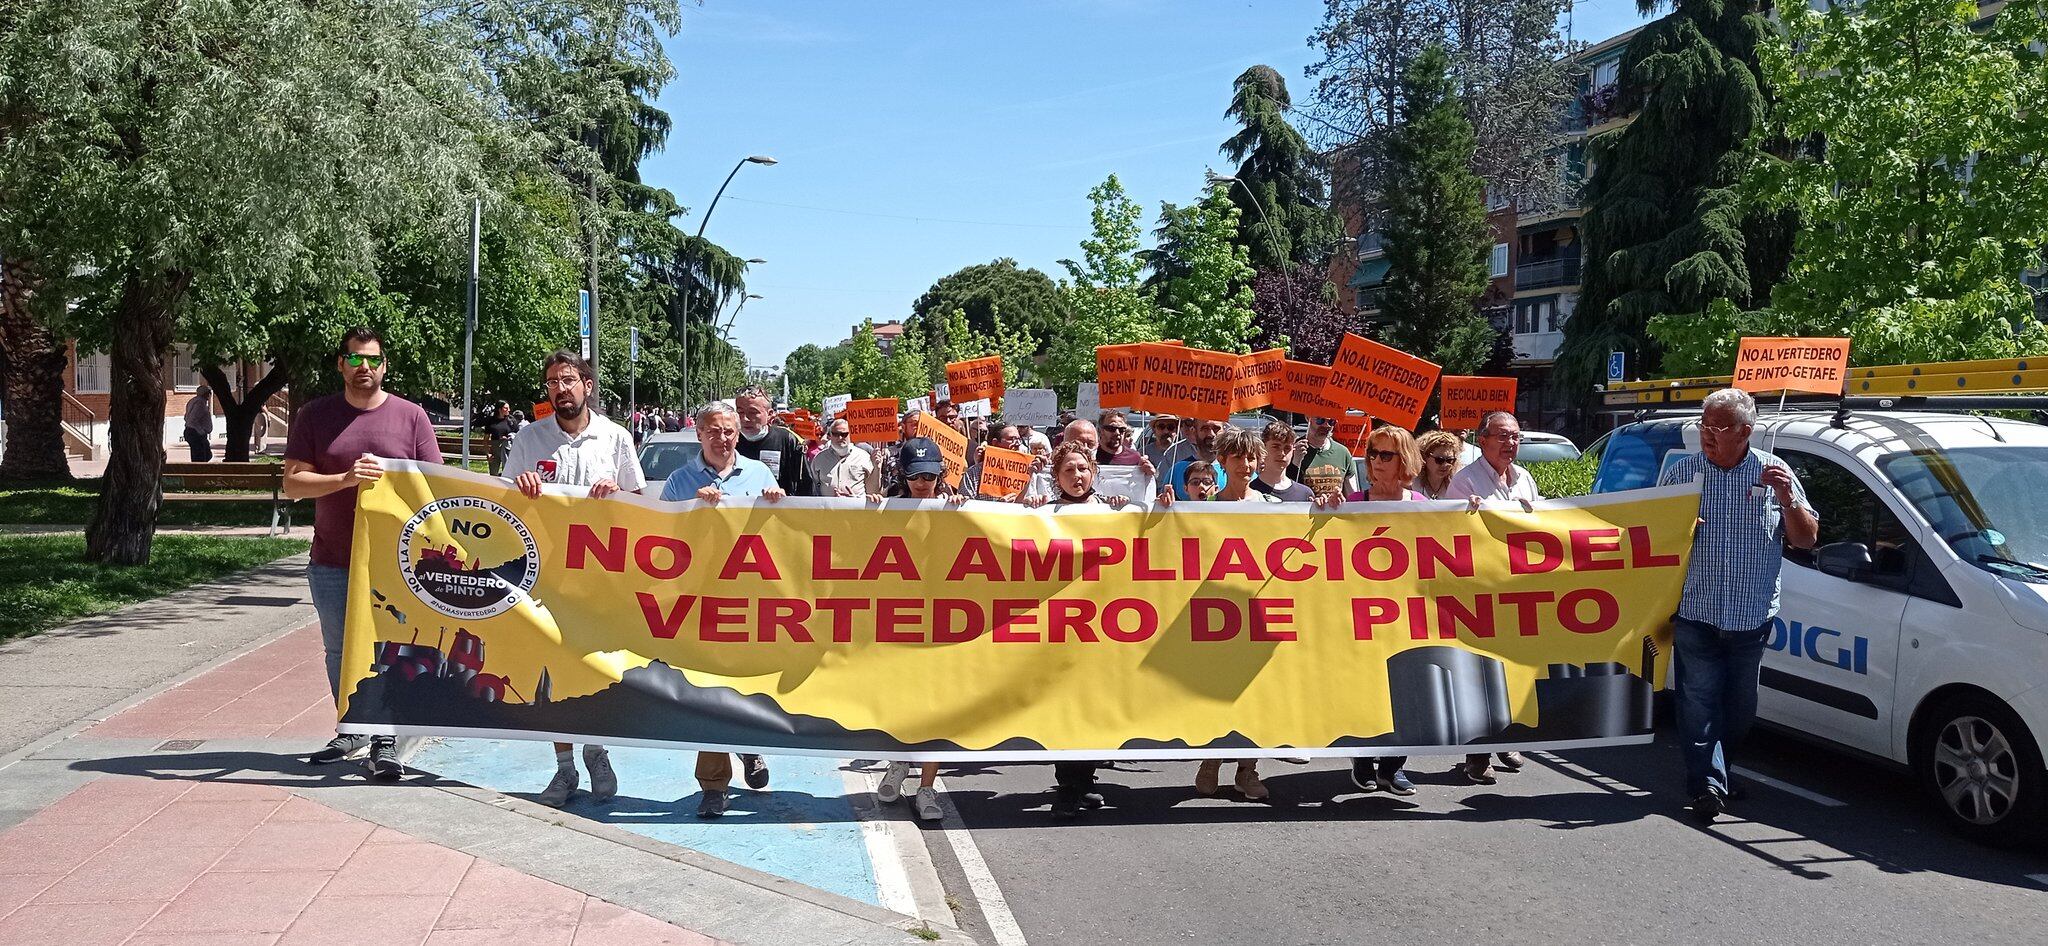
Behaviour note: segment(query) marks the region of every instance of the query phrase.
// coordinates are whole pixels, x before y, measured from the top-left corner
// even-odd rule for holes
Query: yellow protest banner
[[[552,486],[530,500],[500,480],[429,464],[386,460],[386,475],[360,489],[341,675],[340,727],[344,732],[497,737],[899,759],[1163,758],[1391,754],[1647,742],[1652,694],[1670,663],[1669,621],[1682,583],[1699,496],[1692,484],[1471,513],[1453,503],[1352,504],[1327,513],[1299,504],[1188,504],[1154,512],[970,502],[959,508],[835,499],[666,503],[626,493],[594,501],[580,488]]]

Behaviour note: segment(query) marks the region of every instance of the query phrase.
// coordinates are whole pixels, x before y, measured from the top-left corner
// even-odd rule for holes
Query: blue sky
[[[685,8],[683,30],[666,46],[678,72],[659,100],[675,121],[667,150],[644,165],[646,179],[673,191],[690,212],[681,223],[693,233],[719,184],[740,157],[765,153],[780,163],[742,168],[713,215],[705,235],[740,256],[765,258],[748,279],[762,299],[746,304],[733,333],[754,364],[777,364],[799,344],[836,344],[861,318],[898,319],[935,280],[961,267],[1006,256],[1058,278],[1088,232],[1088,190],[1114,172],[1145,209],[1148,232],[1161,201],[1186,202],[1200,193],[1204,169],[1230,170],[1216,147],[1236,129],[1224,116],[1235,77],[1252,64],[1270,64],[1284,75],[1298,104],[1310,97],[1303,69],[1317,58],[1305,41],[1321,19],[1322,0],[1031,0],[1027,2],[847,2],[843,0],[708,0]],[[1592,0],[1577,9],[1573,34],[1595,42],[1639,23],[1633,0]]]

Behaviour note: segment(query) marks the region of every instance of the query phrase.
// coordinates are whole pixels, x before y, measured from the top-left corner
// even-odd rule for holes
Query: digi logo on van
[[[1807,625],[1797,621],[1788,622],[1781,617],[1773,617],[1767,645],[1769,649],[1860,674],[1868,675],[1869,639],[1860,636],[1846,635],[1841,631],[1817,625]]]

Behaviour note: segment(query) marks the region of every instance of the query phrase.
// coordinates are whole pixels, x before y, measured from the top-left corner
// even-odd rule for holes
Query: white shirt
[[[1542,499],[1531,476],[1526,469],[1516,464],[1511,464],[1508,478],[1501,478],[1485,458],[1481,457],[1462,468],[1450,481],[1444,494],[1444,499],[1463,500],[1476,496],[1483,500],[1515,501],[1524,500],[1532,502]]]
[[[879,478],[876,474],[876,467],[868,451],[861,445],[853,445],[845,457],[839,457],[829,445],[817,451],[810,461],[811,473],[818,495],[828,497],[844,495],[863,496],[869,492],[879,492]]]
[[[563,432],[555,415],[527,424],[512,439],[503,473],[510,479],[530,470],[539,472],[544,483],[581,486],[589,486],[603,479],[611,479],[621,491],[640,491],[646,483],[629,431],[602,415],[591,413],[583,430],[573,439]]]

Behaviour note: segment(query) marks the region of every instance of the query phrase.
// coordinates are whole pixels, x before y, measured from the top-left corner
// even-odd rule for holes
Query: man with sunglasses
[[[1755,721],[1761,659],[1779,606],[1784,545],[1811,550],[1818,539],[1818,519],[1796,475],[1780,458],[1749,445],[1757,412],[1751,394],[1730,387],[1708,395],[1702,402],[1700,452],[1676,458],[1659,476],[1659,486],[1700,482],[1698,522],[1674,626],[1674,642],[1680,741],[1694,816],[1709,822],[1744,793],[1732,782],[1730,754],[1739,747]]]
[[[291,499],[315,499],[315,525],[307,578],[321,631],[330,691],[338,703],[342,644],[348,598],[349,570],[358,484],[378,480],[383,472],[379,457],[439,463],[443,460],[431,422],[422,407],[381,389],[388,369],[380,335],[366,327],[346,332],[337,351],[336,366],[343,380],[342,391],[308,401],[293,416],[285,452],[283,493]],[[307,759],[316,765],[337,762],[368,748],[370,775],[380,781],[395,781],[404,773],[392,737],[339,734]]]
[[[1096,426],[1098,434],[1096,458],[1098,465],[1125,465],[1136,466],[1146,462],[1141,452],[1132,445],[1134,431],[1123,412],[1112,410],[1100,413]]]
[[[1179,420],[1175,415],[1167,414],[1153,415],[1149,423],[1149,436],[1142,440],[1138,447],[1139,452],[1156,467],[1161,467],[1167,454],[1179,440],[1178,435]]]
[[[850,425],[844,418],[834,418],[826,424],[826,444],[810,459],[811,477],[819,497],[858,497],[880,492],[881,484],[879,472],[869,452],[854,446],[850,439]]]
[[[1481,456],[1480,460],[1468,464],[1453,477],[1444,498],[1467,500],[1470,508],[1477,509],[1483,500],[1518,502],[1526,512],[1533,502],[1542,499],[1533,478],[1526,469],[1514,463],[1522,437],[1518,420],[1509,412],[1493,411],[1483,417],[1477,435]]]

